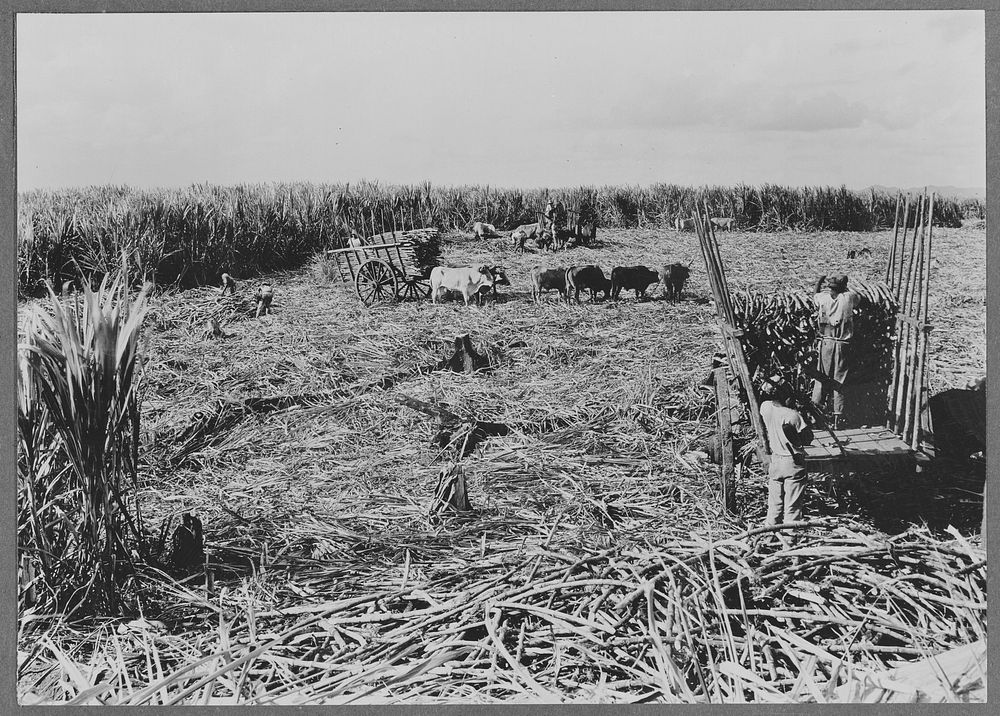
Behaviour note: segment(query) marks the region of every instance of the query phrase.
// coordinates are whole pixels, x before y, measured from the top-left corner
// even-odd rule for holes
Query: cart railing
[[[342,279],[346,282],[354,279],[361,264],[370,259],[375,258],[385,261],[400,272],[403,279],[423,278],[425,273],[408,261],[403,255],[406,250],[414,247],[415,243],[411,241],[402,241],[389,243],[369,244],[361,246],[327,250],[326,255],[334,258]]]

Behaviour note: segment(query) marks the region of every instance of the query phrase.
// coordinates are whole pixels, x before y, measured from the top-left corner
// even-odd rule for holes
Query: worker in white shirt
[[[844,387],[849,375],[853,332],[853,315],[860,299],[859,295],[847,288],[848,280],[846,275],[822,276],[816,282],[813,300],[818,310],[818,325],[819,353],[818,372],[824,377],[815,379],[812,395],[812,403],[821,410],[828,395],[832,394],[832,427],[837,430],[845,412]]]
[[[761,391],[762,402],[760,408],[771,454],[768,472],[768,506],[765,526],[775,526],[783,517],[783,523],[797,522],[802,520],[804,498],[808,477],[805,459],[804,447],[812,442],[813,434],[802,414],[790,406],[792,394],[791,387],[778,376],[765,381]]]

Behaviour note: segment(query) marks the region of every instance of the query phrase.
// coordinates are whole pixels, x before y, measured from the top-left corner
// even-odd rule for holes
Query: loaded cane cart
[[[849,286],[861,296],[854,323],[858,359],[844,388],[854,419],[836,429],[814,428],[814,442],[805,449],[810,472],[877,472],[925,463],[933,453],[933,433],[926,381],[928,358],[928,293],[930,277],[934,194],[897,200],[893,242],[882,281],[868,281],[852,277]],[[723,499],[727,510],[735,511],[735,471],[739,469],[733,450],[734,423],[752,429],[753,452],[765,468],[769,461],[769,449],[757,394],[762,382],[771,376],[780,375],[803,404],[815,379],[830,380],[817,372],[815,313],[810,294],[758,294],[730,290],[707,204],[702,202],[694,213],[695,226],[713,298],[724,347],[724,358],[714,371]]]
[[[430,296],[429,272],[437,264],[439,256],[439,231],[435,228],[417,228],[403,231],[389,231],[365,239],[362,246],[328,250],[325,255],[334,260],[341,280],[348,287],[353,286],[355,293],[364,305],[370,307],[377,304],[412,299],[424,299]]]
[[[554,237],[555,247],[560,247],[570,244],[585,245],[596,237],[597,223],[597,215],[593,199],[585,197],[574,200],[566,208],[566,222],[560,231],[558,237]],[[536,210],[536,220],[541,231],[550,231],[549,223],[542,210]]]

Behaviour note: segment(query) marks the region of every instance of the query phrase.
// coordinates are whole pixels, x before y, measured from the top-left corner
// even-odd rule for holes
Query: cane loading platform
[[[927,372],[928,312],[934,194],[925,194],[913,201],[898,194],[893,229],[893,241],[885,272],[885,283],[899,304],[892,344],[891,379],[885,405],[885,425],[838,429],[814,428],[814,442],[805,449],[807,463],[822,472],[847,470],[857,472],[926,462],[935,452],[925,439],[933,433],[928,406]],[[732,425],[742,393],[748,417],[756,436],[756,455],[765,467],[770,458],[766,433],[759,411],[760,404],[752,381],[744,346],[744,332],[737,327],[736,315],[707,202],[702,202],[692,213],[724,343],[727,365],[716,369],[714,375],[720,443],[722,497],[727,510],[735,511],[734,463]],[[912,226],[909,244],[906,236]]]
[[[861,427],[840,430],[824,429],[814,430],[814,442],[805,448],[806,463],[827,465],[839,462],[859,463],[882,457],[889,458],[911,458],[915,455],[911,447],[897,434],[885,427]]]

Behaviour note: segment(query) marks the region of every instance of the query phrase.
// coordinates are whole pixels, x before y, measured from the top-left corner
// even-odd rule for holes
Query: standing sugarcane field
[[[986,430],[986,199],[944,170],[959,160],[908,146],[905,121],[852,118],[870,104],[859,77],[850,103],[825,96],[814,127],[809,100],[772,110],[748,101],[741,120],[710,121],[711,91],[680,77],[691,103],[656,111],[681,133],[709,126],[696,160],[675,147],[674,162],[628,153],[627,118],[585,113],[547,135],[546,109],[572,100],[564,85],[535,93],[541,109],[488,126],[497,164],[484,163],[467,123],[493,122],[484,106],[443,121],[402,78],[392,85],[406,112],[373,111],[366,127],[351,124],[360,101],[311,137],[345,158],[316,179],[309,156],[293,135],[269,129],[276,97],[247,100],[261,124],[240,151],[229,151],[248,119],[207,105],[228,131],[204,130],[188,114],[148,125],[135,118],[153,94],[129,82],[115,43],[149,42],[150,57],[169,45],[118,29],[92,59],[128,90],[132,109],[102,113],[87,161],[71,160],[75,139],[50,160],[39,147],[56,120],[30,110],[32,83],[71,65],[21,59],[51,46],[64,24],[85,45],[106,22],[206,29],[207,89],[238,70],[213,39],[230,19],[245,43],[256,27],[276,66],[299,67],[320,35],[280,41],[276,24],[301,21],[278,13],[264,20],[214,16],[65,16],[19,24],[18,66],[28,109],[19,109],[17,224],[17,702],[22,705],[204,705],[778,703],[984,703],[987,695]],[[577,77],[559,58],[574,26],[634,38],[617,23],[702,22],[708,13],[509,13],[443,15],[455,27],[537,28],[539,74]],[[582,177],[605,171],[609,182],[571,181],[545,151],[563,135],[584,136],[595,163],[571,164]],[[787,30],[842,20],[794,13],[717,13],[725,23],[772,23]],[[369,17],[313,15],[313,25],[365,29],[425,21],[372,12]],[[479,179],[407,181],[412,159]],[[846,167],[886,150],[872,167],[898,186],[854,182]],[[886,13],[890,37],[923,32],[923,13]],[[787,149],[744,153],[724,137],[735,131],[764,145],[787,135]],[[851,137],[880,127],[899,141],[854,153]],[[878,39],[876,68],[920,50]],[[207,153],[222,167],[260,166],[217,176],[182,162]],[[982,27],[982,13],[951,11],[951,34]],[[315,82],[313,67],[300,78],[260,69],[253,83]],[[448,127],[413,144],[401,126],[427,128],[439,120]],[[723,180],[726,162],[767,180]],[[467,70],[502,96],[487,64]],[[608,84],[608,103],[646,74]],[[65,111],[82,127],[86,104],[67,100]],[[649,107],[634,123],[640,137],[655,120]],[[774,44],[747,59],[765,68]],[[163,81],[160,93],[201,91]],[[345,96],[364,100],[362,85],[348,83]],[[973,168],[985,159],[983,142],[971,150]],[[842,21],[876,22],[860,11]]]

